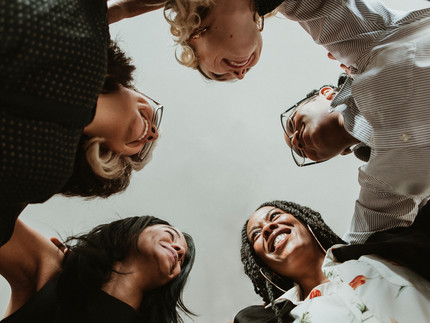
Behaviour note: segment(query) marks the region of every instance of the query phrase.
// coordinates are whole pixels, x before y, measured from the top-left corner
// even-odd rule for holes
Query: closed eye
[[[173,242],[175,238],[173,233],[171,231],[167,230],[166,232],[168,233],[170,237],[172,242]]]

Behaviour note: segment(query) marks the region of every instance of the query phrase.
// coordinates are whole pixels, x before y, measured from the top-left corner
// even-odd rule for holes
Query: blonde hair
[[[168,0],[164,9],[164,14],[165,18],[170,25],[170,30],[179,49],[175,53],[175,57],[178,62],[183,65],[191,68],[198,69],[198,59],[193,48],[189,43],[190,36],[194,33],[208,13],[210,9],[214,6],[216,0]],[[276,15],[277,11],[276,9],[271,12],[261,17],[255,12],[254,20],[257,24],[259,20],[261,25],[261,31],[264,24],[264,17],[267,18]]]
[[[188,67],[195,68],[198,66],[198,61],[193,48],[188,43],[190,36],[200,25],[203,17],[214,4],[214,0],[171,0],[167,2],[164,11],[165,18],[170,25],[170,30],[179,49],[175,53],[176,60],[181,64]]]
[[[129,156],[125,156],[107,149],[103,146],[104,138],[98,137],[93,137],[84,143],[84,148],[87,161],[94,173],[99,176],[106,179],[113,179],[121,177],[129,173],[129,170],[139,171],[151,160],[153,151],[159,138],[153,143],[151,149],[142,161],[137,155]]]

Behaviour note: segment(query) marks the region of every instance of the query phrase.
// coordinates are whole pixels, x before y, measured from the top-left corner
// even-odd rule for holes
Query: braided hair
[[[256,254],[248,239],[247,231],[248,219],[242,228],[241,260],[244,266],[245,273],[251,280],[254,286],[254,291],[261,296],[266,304],[273,303],[275,299],[282,295],[283,292],[293,287],[294,282],[290,278],[279,275],[273,271],[263,263]],[[276,200],[275,201],[267,202],[260,205],[257,210],[267,206],[272,206],[292,215],[306,226],[310,227],[324,249],[328,249],[333,245],[339,243],[345,243],[340,237],[336,235],[324,221],[319,213],[307,207],[291,202]],[[283,322],[280,316],[280,311],[278,306],[272,305],[279,322]],[[282,289],[281,291],[274,283]],[[264,277],[265,275],[271,282]]]

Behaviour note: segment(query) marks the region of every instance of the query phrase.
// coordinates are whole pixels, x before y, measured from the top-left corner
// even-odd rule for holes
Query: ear
[[[329,86],[326,86],[320,89],[320,95],[324,96],[327,100],[333,100],[334,96],[334,89]]]
[[[60,251],[61,252],[65,255],[67,255],[70,251],[58,238],[52,237],[51,236],[50,240]]]
[[[327,55],[328,57],[328,58],[332,60],[336,60],[336,59],[329,51]]]

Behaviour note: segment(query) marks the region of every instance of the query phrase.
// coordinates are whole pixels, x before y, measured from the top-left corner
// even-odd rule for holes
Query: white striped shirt
[[[298,1],[286,1],[277,9],[288,18],[298,21],[317,43],[322,45],[341,62],[350,67],[353,75],[346,83],[334,100],[332,106],[343,114],[347,131],[359,140],[372,148],[370,161],[360,168],[358,178],[361,189],[350,228],[343,238],[349,243],[363,243],[373,232],[400,226],[410,226],[414,220],[419,208],[426,202],[430,195],[430,9],[405,12],[390,10],[377,0],[302,0]]]

